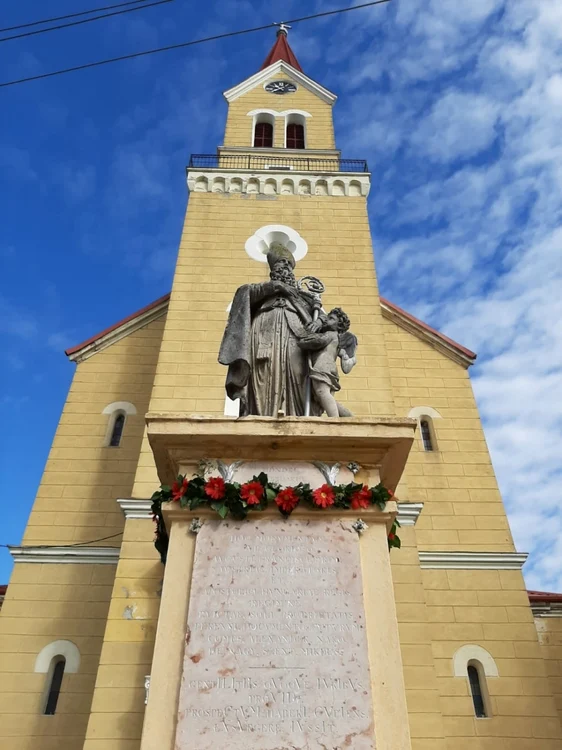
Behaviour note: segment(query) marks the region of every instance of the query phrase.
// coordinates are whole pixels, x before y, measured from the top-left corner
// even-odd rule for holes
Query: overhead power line
[[[41,34],[53,31],[85,24],[107,18],[137,11],[156,6],[173,2],[173,0],[157,0],[157,2],[148,3],[144,0],[139,4],[134,7],[116,11],[75,21],[68,23],[25,32],[7,37],[0,38],[0,43],[8,41]]]
[[[129,0],[129,2],[121,3],[74,13],[26,23],[0,29],[0,33],[4,33],[10,31],[17,30],[43,24],[50,23],[91,14],[122,7],[141,4],[146,0]]]
[[[43,79],[78,71],[92,68],[149,55],[188,47],[208,42],[269,29],[280,24],[276,23],[271,23],[252,28],[225,33],[190,41],[116,57],[93,62],[51,72],[0,83],[1,88]],[[344,13],[391,2],[391,0],[373,0],[373,1],[349,7],[314,14],[284,21],[286,25]]]
[[[118,533],[103,537],[87,541],[60,545],[31,545],[23,546],[23,549],[29,548],[38,549],[63,548],[71,548],[83,546],[86,546],[118,537],[123,535],[123,531]],[[0,548],[8,548],[15,547],[15,545],[0,544]]]

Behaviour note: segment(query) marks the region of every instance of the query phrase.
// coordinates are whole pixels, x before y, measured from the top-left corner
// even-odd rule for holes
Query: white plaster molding
[[[187,184],[191,192],[239,193],[251,195],[318,195],[364,197],[369,195],[371,176],[366,172],[300,171],[293,168],[291,162],[295,156],[287,156],[287,169],[271,168],[260,170],[253,169],[243,170],[188,168],[187,173]]]
[[[288,109],[278,113],[279,116],[286,117],[292,114],[296,114],[301,116],[305,118],[310,118],[313,116],[308,112],[303,110],[295,109]]]
[[[245,243],[245,249],[248,255],[255,260],[265,263],[267,262],[267,252],[272,242],[281,242],[293,255],[296,262],[305,257],[308,251],[308,244],[297,231],[285,225],[265,225],[257,230]]]
[[[80,652],[77,646],[72,642],[68,640],[58,640],[50,643],[41,650],[37,656],[34,668],[34,673],[48,673],[54,657],[61,656],[65,658],[65,665],[64,669],[65,673],[77,673],[80,665]]]
[[[251,111],[247,113],[247,117],[248,116],[254,117],[261,114],[267,114],[277,118],[280,114],[278,111],[270,109],[264,108],[258,108]]]
[[[117,499],[117,502],[121,509],[126,519],[152,519],[152,513],[151,509],[152,501],[149,499],[141,499],[129,498],[127,499]]]
[[[534,617],[545,618],[562,618],[562,603],[531,603],[531,609]]]
[[[496,664],[490,653],[480,646],[472,644],[466,644],[459,648],[455,653],[453,657],[453,672],[456,677],[467,677],[467,667],[474,661],[479,662],[482,666],[486,677],[499,677],[499,672]]]
[[[168,299],[166,298],[159,304],[144,312],[139,314],[106,333],[100,336],[90,343],[84,346],[74,353],[68,355],[69,360],[79,363],[87,359],[91,356],[151,323],[155,320],[165,315],[168,309]]]
[[[105,407],[102,411],[102,414],[106,415],[110,415],[117,411],[121,411],[128,415],[137,415],[137,409],[132,403],[123,401],[119,401],[117,402],[113,402]]]
[[[117,502],[127,519],[139,519],[152,520],[151,504],[153,502],[149,499],[118,499]],[[423,503],[398,503],[398,520],[402,526],[414,526],[416,523],[423,508]],[[238,401],[231,401],[231,405],[238,407]],[[239,416],[233,413],[226,416]]]
[[[419,557],[421,568],[426,569],[498,570],[521,570],[528,556],[528,553],[504,552],[468,552],[446,551],[419,551]]]
[[[33,546],[9,546],[9,550],[15,563],[28,563],[59,564],[63,563],[82,564],[109,564],[116,565],[119,559],[120,549],[116,547],[73,547],[55,546],[51,547]]]
[[[410,418],[419,419],[424,416],[429,417],[433,419],[441,419],[442,417],[440,413],[432,407],[428,406],[416,406],[409,411],[407,415]]]
[[[402,527],[409,526],[414,526],[417,522],[419,516],[423,509],[423,503],[398,503],[398,514],[397,519]]]
[[[333,105],[337,99],[337,96],[307,76],[281,60],[279,60],[271,65],[224,92],[224,97],[230,103],[251,90],[263,84],[271,78],[280,73],[285,74],[290,80],[308,90],[327,103]]]

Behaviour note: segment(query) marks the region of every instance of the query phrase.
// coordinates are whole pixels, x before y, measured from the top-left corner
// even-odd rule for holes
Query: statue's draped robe
[[[300,349],[297,342],[305,333],[304,326],[312,320],[313,309],[310,300],[297,290],[289,297],[275,291],[274,282],[245,285],[237,290],[219,353],[219,363],[229,366],[225,390],[231,399],[241,398],[241,416],[249,415],[276,416],[281,412],[289,416],[303,416],[305,409],[305,392],[308,369],[306,352]],[[320,413],[314,403],[310,414]]]

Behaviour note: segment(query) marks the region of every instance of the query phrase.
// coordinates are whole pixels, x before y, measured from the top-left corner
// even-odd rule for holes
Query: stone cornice
[[[55,546],[51,547],[41,546],[10,546],[9,550],[15,563],[69,564],[109,564],[116,565],[119,559],[120,547],[73,547]]]
[[[419,557],[421,568],[426,569],[497,570],[521,570],[528,556],[527,553],[505,552],[469,552],[447,551],[419,551]]]
[[[187,182],[190,192],[211,192],[227,194],[249,194],[262,195],[273,198],[277,195],[317,195],[366,197],[369,193],[371,176],[369,172],[300,171],[296,170],[270,169],[265,170],[249,169],[187,168]]]
[[[152,517],[151,507],[152,501],[149,499],[116,499],[126,519],[151,519]]]
[[[151,505],[152,501],[149,499],[118,499],[117,502],[124,514],[126,519],[141,519],[148,520],[152,519]],[[423,503],[398,503],[398,513],[397,518],[401,526],[414,526],[423,508]]]

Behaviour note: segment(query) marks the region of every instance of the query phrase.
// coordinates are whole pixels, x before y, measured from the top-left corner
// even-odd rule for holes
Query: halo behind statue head
[[[289,249],[279,242],[274,241],[270,245],[267,254],[267,261],[271,270],[277,261],[281,259],[288,260],[292,268],[295,268],[296,262],[293,254]]]

